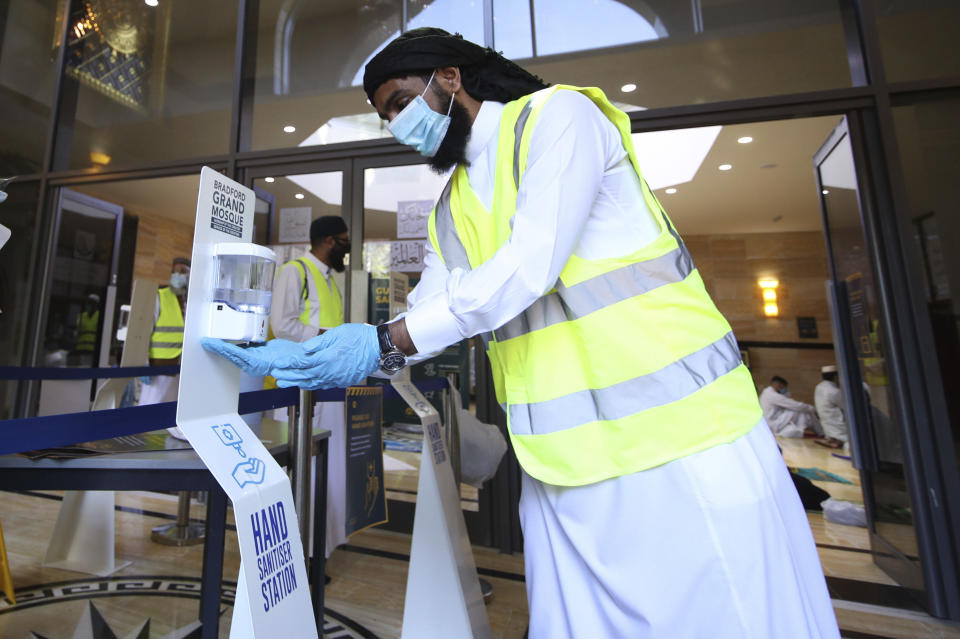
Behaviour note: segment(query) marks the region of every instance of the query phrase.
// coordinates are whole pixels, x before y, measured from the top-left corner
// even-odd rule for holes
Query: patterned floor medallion
[[[199,621],[193,621],[161,636],[150,631],[151,618],[145,618],[132,632],[122,635],[113,630],[108,619],[94,603],[96,599],[120,597],[173,597],[200,600],[200,579],[187,577],[150,576],[146,577],[114,577],[81,579],[36,585],[16,590],[17,605],[12,605],[0,596],[0,616],[37,614],[35,608],[84,600],[88,602],[77,621],[63,620],[63,631],[60,635],[42,634],[34,631],[28,635],[29,639],[199,639],[201,630]],[[379,639],[374,633],[343,615],[327,608],[324,615],[324,639]],[[221,599],[223,617],[230,618],[236,592],[234,583],[224,582]],[[57,614],[54,608],[42,614]]]

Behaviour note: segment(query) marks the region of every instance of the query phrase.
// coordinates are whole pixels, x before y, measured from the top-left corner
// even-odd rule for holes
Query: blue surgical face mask
[[[187,274],[179,272],[172,272],[170,278],[169,283],[171,288],[175,289],[182,290],[186,288],[188,282],[188,278]]]
[[[6,200],[8,195],[6,192],[2,191],[0,191],[0,203],[1,203]]]
[[[386,126],[399,142],[412,147],[425,157],[433,157],[436,153],[445,136],[451,121],[449,114],[451,110],[455,93],[452,97],[446,115],[438,113],[431,108],[422,97],[429,88],[433,74],[424,91],[414,99]]]
[[[788,391],[786,387],[782,387],[778,389],[778,393],[785,395],[788,395]]]

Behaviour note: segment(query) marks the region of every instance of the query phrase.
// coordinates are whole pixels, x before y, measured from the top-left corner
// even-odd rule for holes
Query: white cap
[[[91,293],[86,297],[90,300],[94,301],[96,303],[100,303],[100,296],[94,293]]]
[[[826,365],[821,368],[821,372],[824,373],[833,373],[837,372],[837,367],[834,365]]]

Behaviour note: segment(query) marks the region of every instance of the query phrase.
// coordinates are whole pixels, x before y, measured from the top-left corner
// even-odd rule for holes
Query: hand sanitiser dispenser
[[[250,243],[229,242],[214,244],[214,285],[208,336],[239,342],[261,343],[266,341],[272,294],[272,288],[276,266],[276,255],[272,250]]]

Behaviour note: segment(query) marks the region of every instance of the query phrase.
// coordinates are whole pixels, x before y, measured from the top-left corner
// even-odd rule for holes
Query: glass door
[[[109,365],[116,305],[118,260],[123,214],[123,207],[62,187],[57,203],[53,261],[49,276],[49,297],[44,325],[41,366],[68,367],[96,367]],[[51,380],[41,383],[38,414],[45,415],[88,410],[94,382],[83,380]]]
[[[844,118],[814,157],[832,277],[833,316],[844,390],[851,424],[851,449],[854,464],[860,471],[873,555],[877,564],[925,603],[926,597],[923,574],[917,540],[917,521],[908,449],[903,440],[904,427],[899,421],[895,388],[891,385],[887,354],[888,327],[883,325],[879,289],[872,252],[864,226],[864,213],[847,122]]]

